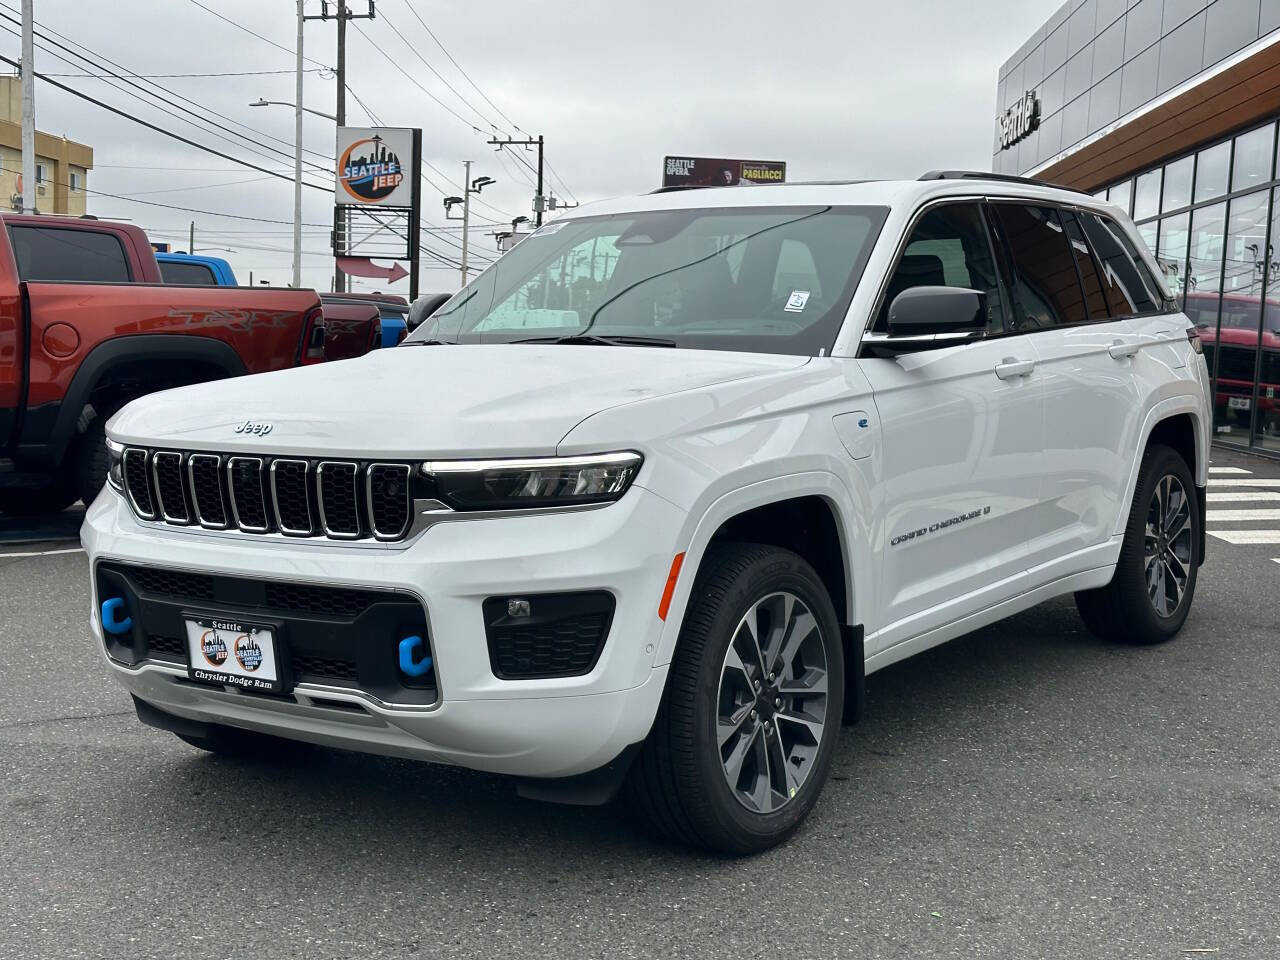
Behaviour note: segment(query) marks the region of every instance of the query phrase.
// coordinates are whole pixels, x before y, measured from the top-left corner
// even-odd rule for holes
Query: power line
[[[294,178],[236,157],[195,141],[146,121],[36,71],[32,71],[33,75],[58,88],[108,111],[170,138],[237,164],[292,183]],[[330,193],[333,188],[303,181],[304,186]],[[0,60],[19,70],[20,63],[6,56],[0,55]]]
[[[214,78],[248,76],[279,75],[283,74],[294,75],[296,70],[259,70],[257,71],[219,72],[207,73],[171,73],[149,74],[131,73],[132,76],[142,79],[201,78]],[[49,76],[71,78],[97,78],[102,79],[114,74],[72,73],[64,74],[46,74]],[[321,67],[303,69],[305,73],[327,73],[327,68]]]
[[[435,76],[463,103],[495,131],[499,131],[499,126],[495,123],[461,94],[456,88],[425,59],[420,52],[387,17],[385,7],[381,18],[386,24],[415,56]]]
[[[292,56],[297,56],[295,51],[256,32],[206,6],[198,0],[188,0],[193,4],[208,13],[238,29]],[[333,67],[304,55],[304,59],[322,68],[326,71],[332,72]]]
[[[439,39],[413,7],[410,0],[404,0],[410,12],[458,71],[486,102],[512,127],[518,132],[525,133],[523,129],[517,124],[495,103],[484,92],[472,79],[445,47]]]
[[[470,129],[478,133],[484,132],[448,105],[424,86],[401,66],[398,60],[392,57],[373,40],[367,34],[362,27],[353,22],[351,26],[389,63],[393,66],[411,83],[427,96]]]
[[[105,70],[103,63],[111,65],[126,74],[112,73],[115,78],[150,97],[175,108],[206,123],[290,160],[293,156],[291,142],[257,129],[218,112],[201,103],[149,80],[149,85],[167,94],[167,98],[132,82],[128,77],[139,77],[137,73],[120,63],[38,22],[36,32],[46,44],[50,44],[99,69]],[[288,153],[209,119],[202,114],[207,113],[236,125],[257,135],[271,140],[291,149]],[[327,163],[323,166],[306,160],[310,167],[328,172],[328,157],[315,151],[306,150],[313,155],[322,157]],[[87,52],[88,56],[50,38],[50,34]],[[198,113],[168,98],[177,98],[199,109],[202,113]],[[20,27],[22,21],[0,12],[1,17]],[[78,66],[55,52],[47,51],[60,60]],[[18,12],[6,2],[0,2],[12,14]],[[141,98],[137,95],[125,90],[120,90],[137,99]],[[178,117],[192,126],[198,126],[189,120]],[[108,83],[117,89],[121,89],[114,84]],[[9,30],[17,36],[16,31]]]

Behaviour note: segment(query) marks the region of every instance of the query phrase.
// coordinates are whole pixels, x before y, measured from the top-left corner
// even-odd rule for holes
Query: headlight
[[[422,472],[435,483],[437,497],[455,510],[464,511],[528,509],[594,504],[615,501],[627,490],[642,464],[642,457],[633,451],[588,456],[497,460],[432,461],[422,464]]]
[[[108,461],[107,479],[109,484],[118,491],[123,492],[123,477],[122,473],[123,463],[124,445],[108,438],[105,442],[107,451]]]

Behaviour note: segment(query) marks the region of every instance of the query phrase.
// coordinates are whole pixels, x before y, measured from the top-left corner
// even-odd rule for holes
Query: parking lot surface
[[[300,748],[282,766],[213,758],[139,722],[87,636],[87,573],[85,556],[64,540],[0,544],[0,621],[5,625],[0,683],[0,864],[0,957],[716,957],[1015,958],[1280,957],[1280,464],[1215,451],[1208,530],[1208,555],[1187,629],[1166,647],[1134,649],[1104,645],[1085,632],[1067,597],[889,668],[869,678],[866,720],[844,732],[831,780],[814,814],[795,839],[764,855],[743,861],[704,856],[655,841],[611,811],[550,806],[519,800],[501,778],[446,767]],[[1235,500],[1214,494],[1271,494]]]

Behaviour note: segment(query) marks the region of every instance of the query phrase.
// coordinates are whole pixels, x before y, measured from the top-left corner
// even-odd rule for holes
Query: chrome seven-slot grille
[[[123,454],[123,485],[127,500],[139,519],[217,530],[236,530],[247,533],[354,540],[372,538],[383,541],[401,540],[408,531],[412,514],[411,468],[410,464],[186,452],[128,447]]]

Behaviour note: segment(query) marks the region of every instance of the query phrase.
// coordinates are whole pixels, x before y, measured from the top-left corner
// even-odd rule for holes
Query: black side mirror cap
[[[917,286],[903,291],[896,296],[890,305],[888,319],[889,335],[907,337],[943,333],[976,332],[986,328],[986,296],[983,292],[967,288],[944,286]]]

